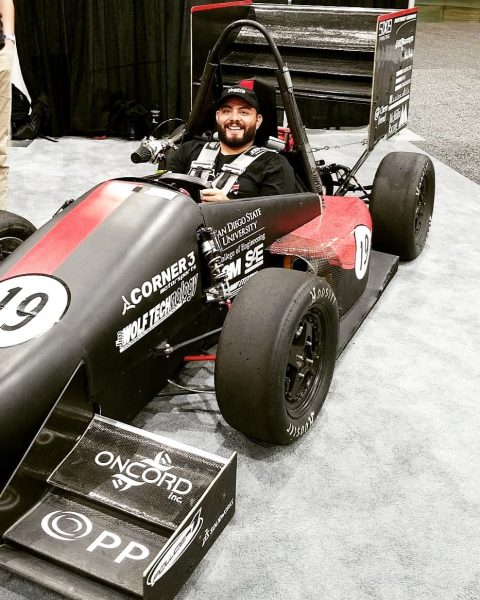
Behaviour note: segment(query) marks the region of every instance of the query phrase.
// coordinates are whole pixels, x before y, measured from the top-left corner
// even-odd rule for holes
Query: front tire
[[[313,274],[290,270],[269,268],[259,272],[241,290],[226,318],[218,344],[215,383],[218,404],[223,417],[234,428],[248,436],[271,443],[288,444],[296,440],[309,429],[320,409],[328,392],[335,364],[338,335],[338,310],[335,296],[326,282]]]
[[[373,248],[380,251],[398,255],[401,260],[409,261],[415,259],[422,251],[428,235],[434,206],[435,184],[435,173],[433,164],[429,157],[418,153],[395,152],[385,155],[378,168],[373,183],[370,204],[370,209],[373,225]]]
[[[0,210],[0,263],[4,260],[33,233],[36,231],[35,226],[27,220],[8,211]]]

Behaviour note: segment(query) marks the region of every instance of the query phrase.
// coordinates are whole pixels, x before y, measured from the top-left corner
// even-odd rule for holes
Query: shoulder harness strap
[[[207,180],[213,171],[215,161],[220,149],[220,142],[208,142],[203,147],[199,155],[195,161],[192,161],[188,175],[199,177],[202,179]]]
[[[267,152],[274,152],[274,150],[262,147],[252,146],[249,150],[239,155],[232,163],[226,164],[222,167],[220,175],[212,182],[212,186],[222,190],[226,195],[230,192],[233,186],[241,175],[243,174],[250,164],[254,162],[257,158]]]

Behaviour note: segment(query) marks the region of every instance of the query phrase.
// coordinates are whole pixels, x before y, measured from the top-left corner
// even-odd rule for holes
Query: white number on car
[[[368,267],[371,248],[371,231],[366,225],[360,225],[355,228],[354,233],[356,247],[355,258],[355,273],[358,279],[362,279],[366,274]]]
[[[46,275],[21,275],[0,282],[0,347],[8,347],[22,343],[42,335],[61,319],[69,304],[69,293],[65,285],[57,279]]]

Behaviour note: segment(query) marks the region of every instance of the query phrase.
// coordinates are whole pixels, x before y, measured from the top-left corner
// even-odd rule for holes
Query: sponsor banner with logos
[[[417,15],[417,9],[409,9],[379,17],[377,21],[377,34],[369,132],[369,151],[373,149],[377,142],[384,137],[389,138],[401,130],[407,124],[410,94]]]

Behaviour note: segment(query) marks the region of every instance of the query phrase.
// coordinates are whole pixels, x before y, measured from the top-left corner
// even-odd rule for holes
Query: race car
[[[115,572],[106,576],[108,589],[152,597],[155,584],[162,579],[164,598],[174,594],[181,582],[179,556],[191,561],[196,539],[202,539],[194,559],[199,560],[233,513],[234,457],[227,461],[156,439],[156,450],[142,448],[141,434],[125,425],[170,380],[186,360],[205,358],[205,351],[218,341],[215,358],[215,391],[222,417],[235,429],[256,440],[276,444],[291,444],[310,429],[327,395],[337,358],[394,274],[399,260],[412,260],[422,251],[428,234],[434,201],[434,168],[428,156],[395,152],[382,159],[371,188],[356,182],[357,167],[319,164],[314,158],[298,109],[286,65],[268,31],[255,21],[241,20],[228,25],[212,48],[186,129],[165,140],[146,140],[139,155],[148,151],[157,162],[169,148],[202,134],[210,116],[215,77],[231,32],[249,26],[263,35],[275,59],[280,94],[289,129],[263,131],[266,141],[281,148],[297,172],[297,193],[202,204],[198,192],[207,184],[201,178],[167,173],[108,180],[62,206],[56,215],[36,232],[27,220],[7,212],[0,213],[0,348],[2,375],[0,382],[1,476],[0,518],[5,545],[0,548],[0,563],[23,574],[22,560],[13,552],[16,545],[30,545],[31,528],[40,524],[51,545],[32,544],[41,560],[37,580],[45,584],[41,572],[52,555],[52,539],[69,547],[68,540],[94,535],[95,510],[82,514],[88,502],[101,500],[130,518],[133,531],[143,519],[154,521],[163,542],[150,539],[152,526],[128,544],[103,522],[86,551],[117,552],[115,564],[144,565],[146,576],[130,586],[130,574]],[[136,509],[112,497],[111,476],[117,491],[154,484],[165,493],[168,517],[156,518],[150,499]],[[75,571],[87,571],[97,581],[105,577],[106,566],[100,561],[87,567],[72,556]],[[180,450],[195,463],[187,475],[179,475]],[[241,82],[252,86],[265,101],[271,95],[260,79]],[[88,587],[88,597],[111,597],[94,584]],[[121,459],[125,438],[135,458]],[[59,526],[66,512],[73,523],[71,531]],[[212,475],[204,481],[200,468],[208,462]],[[214,488],[224,485],[218,500],[211,500]],[[85,487],[78,471],[95,481]],[[286,143],[286,130],[294,145]]]

